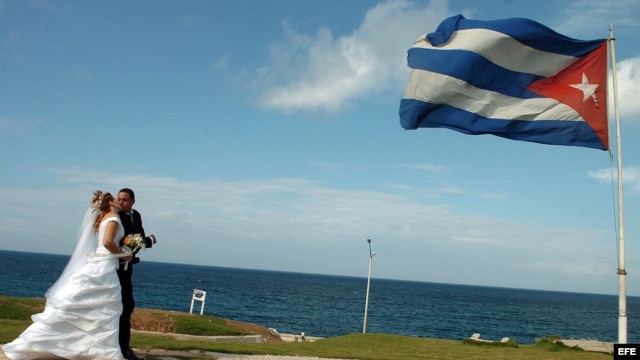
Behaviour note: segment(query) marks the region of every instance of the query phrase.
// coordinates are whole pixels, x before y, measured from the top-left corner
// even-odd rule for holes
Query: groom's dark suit
[[[117,271],[121,286],[123,309],[120,319],[119,338],[119,343],[123,353],[130,351],[129,344],[130,340],[131,316],[135,307],[133,292],[132,280],[133,264],[139,263],[140,259],[134,255],[133,259],[129,263],[126,270],[123,268],[125,263],[121,263]],[[125,236],[131,234],[140,234],[145,238],[146,248],[151,248],[153,243],[151,238],[145,236],[145,232],[143,227],[140,213],[133,208],[131,215],[122,211],[118,213],[125,231]],[[120,245],[123,245],[124,236],[120,241]]]

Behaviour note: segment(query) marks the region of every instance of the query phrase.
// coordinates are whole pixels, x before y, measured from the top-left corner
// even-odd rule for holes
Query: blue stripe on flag
[[[435,50],[423,48],[411,48],[408,53],[407,63],[410,68],[426,70],[451,76],[462,80],[478,88],[499,92],[506,95],[523,98],[541,97],[527,90],[526,86],[543,77],[526,73],[511,71],[495,64],[476,53],[462,50]]]
[[[406,119],[420,119],[427,113],[432,120],[420,124],[420,127],[433,128],[446,128],[470,135],[480,135],[489,134],[509,139],[553,145],[562,145],[591,147],[602,142],[589,125],[584,122],[578,121],[538,120],[533,121],[487,118],[474,113],[446,105],[431,104],[411,99],[402,99],[400,106],[400,113],[406,114],[401,119],[401,126],[406,129],[416,129],[419,124],[411,123]]]
[[[579,57],[586,55],[597,48],[602,42],[602,40],[594,40],[586,41],[574,39],[558,33],[541,24],[526,18],[513,18],[487,21],[466,19],[461,15],[457,15],[444,20],[438,27],[435,32],[427,35],[432,44],[435,46],[447,41],[453,32],[457,30],[480,29],[485,29],[492,30],[503,33],[512,37],[525,45],[541,50],[554,53]]]

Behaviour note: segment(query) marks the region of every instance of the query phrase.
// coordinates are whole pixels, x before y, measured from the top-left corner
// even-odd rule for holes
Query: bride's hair
[[[110,202],[115,199],[113,197],[110,193],[104,193],[99,190],[94,192],[92,202],[92,208],[100,212],[96,219],[93,225],[95,231],[98,232],[100,223],[102,220],[105,214],[109,213],[111,210]]]

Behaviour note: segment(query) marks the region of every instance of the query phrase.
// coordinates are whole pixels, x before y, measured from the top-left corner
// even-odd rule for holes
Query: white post
[[[192,314],[193,310],[194,302],[196,300],[201,301],[201,304],[200,315],[203,315],[205,301],[206,295],[206,291],[205,291],[194,289],[192,297],[190,310],[190,314]]]
[[[619,277],[619,306],[618,329],[618,344],[627,344],[627,310],[626,287],[625,250],[624,219],[623,196],[623,185],[620,126],[617,86],[615,47],[615,39],[613,36],[612,26],[610,26],[610,39],[612,74],[612,80],[616,133],[618,192],[618,265],[617,273]]]
[[[369,259],[368,278],[366,294],[365,306],[364,317],[363,328],[363,332],[361,333],[365,334],[366,332],[367,320],[368,306],[369,296],[370,285],[371,275],[372,259],[375,254],[376,253],[371,251],[371,239],[367,239],[367,241],[369,245],[369,250],[370,254]]]

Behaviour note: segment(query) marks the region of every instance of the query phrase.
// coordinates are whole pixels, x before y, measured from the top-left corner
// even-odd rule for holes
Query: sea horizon
[[[405,282],[445,285],[465,286],[474,287],[481,287],[510,290],[525,290],[540,291],[555,292],[573,294],[596,295],[601,295],[618,296],[618,293],[591,292],[581,291],[556,290],[552,289],[538,288],[514,287],[494,285],[481,285],[465,283],[445,282],[422,280],[391,278],[372,276],[371,280],[383,280]],[[206,264],[184,263],[168,261],[144,260],[145,263],[165,264],[185,266],[208,267],[223,269],[238,270],[244,270],[279,273],[303,275],[313,275],[342,278],[367,279],[367,276],[337,274],[319,273],[296,271],[267,269],[229,266],[222,266]],[[0,252],[9,252],[31,254],[47,255],[65,257],[68,259],[71,256],[67,254],[61,254],[41,252],[36,252],[13,250],[8,250],[0,249]],[[640,298],[640,295],[631,295],[627,294],[627,298]]]
[[[367,331],[419,337],[462,339],[479,332],[484,339],[511,338],[522,344],[533,343],[539,338],[547,336],[615,342],[617,338],[618,299],[617,295],[440,283],[372,277],[367,312]],[[282,333],[305,333],[309,336],[328,337],[362,332],[367,281],[366,277],[306,273],[146,261],[134,266],[134,289],[137,307],[189,312],[194,289],[207,292],[203,314],[271,327]],[[68,255],[0,250],[0,293],[9,296],[42,298],[67,263]],[[640,317],[637,311],[640,307],[640,297],[628,296],[628,338],[630,343],[640,342]],[[195,300],[193,312],[199,314],[201,304]]]

